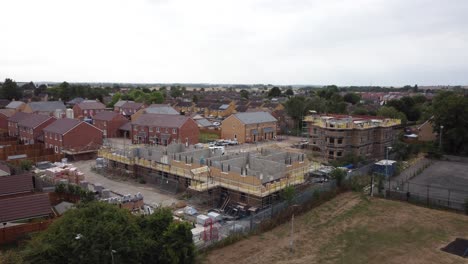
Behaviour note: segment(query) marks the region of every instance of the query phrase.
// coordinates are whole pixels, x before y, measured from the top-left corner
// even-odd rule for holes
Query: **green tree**
[[[32,239],[28,244],[24,252],[26,262],[34,263],[111,263],[111,250],[115,250],[114,256],[117,263],[140,263],[141,257],[145,250],[143,236],[138,225],[135,217],[129,212],[114,205],[101,202],[92,202],[83,205],[79,205],[76,210],[70,210],[52,224],[48,229]]]
[[[198,103],[199,99],[197,95],[195,93],[192,97],[192,102],[197,103]]]
[[[394,107],[384,106],[377,111],[377,116],[380,116],[389,118],[400,119],[403,124],[406,123],[407,119],[404,113],[400,112],[396,109]]]
[[[122,93],[115,93],[112,98],[111,102],[109,102],[108,106],[111,107],[113,107],[115,104],[116,103],[120,100],[122,95],[120,94]]]
[[[101,202],[90,202],[77,205],[77,209],[68,211],[59,219],[54,222],[47,230],[40,233],[28,242],[22,254],[26,263],[111,263],[112,255],[115,263],[194,263],[195,251],[192,239],[191,224],[174,222],[170,209],[157,209],[151,216],[135,216],[125,209],[121,209],[114,205]]]
[[[345,94],[343,98],[345,102],[346,102],[350,103],[354,105],[360,102],[361,98],[360,95],[359,95],[355,93],[349,93]]]
[[[191,232],[191,225],[186,222],[172,222],[164,233],[163,236],[164,241],[163,248],[159,263],[187,264],[194,263],[195,257],[194,251],[193,236]]]
[[[295,186],[289,185],[282,190],[281,195],[282,199],[283,199],[289,203],[287,204],[291,204],[293,201],[296,195],[296,191],[294,187]]]
[[[153,91],[149,96],[149,102],[146,103],[150,104],[153,103],[160,104],[164,102],[164,97],[162,93],[158,91]]]
[[[240,89],[240,94],[241,98],[243,98],[248,99],[249,97],[249,92],[247,90],[243,89],[241,91]]]
[[[268,97],[277,97],[281,96],[281,92],[280,88],[275,86],[276,87],[271,88],[269,92],[268,93]]]
[[[32,167],[32,162],[29,160],[21,160],[20,163],[20,168],[25,171],[30,171]]]
[[[183,95],[183,91],[179,88],[181,87],[176,86],[172,86],[170,90],[170,96],[174,98],[180,97]]]
[[[285,95],[288,96],[293,96],[294,95],[294,91],[290,88],[289,88],[285,91]]]
[[[1,94],[2,98],[3,98],[10,100],[14,100],[12,99],[18,100],[22,98],[22,92],[18,86],[16,82],[11,79],[7,78],[2,85]]]
[[[346,176],[346,171],[342,169],[336,168],[330,173],[330,177],[336,181],[336,185],[339,187],[342,186],[342,182],[345,180]]]
[[[459,155],[468,155],[468,98],[453,92],[442,92],[433,98],[434,131],[440,131],[440,126],[443,126],[442,135],[442,139],[443,151],[449,153]]]

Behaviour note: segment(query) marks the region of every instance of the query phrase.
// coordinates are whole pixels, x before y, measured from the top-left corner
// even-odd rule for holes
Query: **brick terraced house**
[[[221,137],[224,139],[236,139],[240,144],[244,143],[255,142],[274,139],[276,137],[277,129],[277,119],[267,112],[247,112],[243,113],[237,113],[230,116],[223,121],[221,125]]]
[[[103,144],[103,132],[98,128],[86,122],[74,119],[65,118],[63,119],[59,119],[43,129],[44,133],[44,141],[47,148],[53,148],[56,153],[74,153],[97,150]]]
[[[198,143],[199,137],[199,129],[197,123],[190,117],[180,115],[160,114],[154,114],[144,113],[136,120],[131,122],[131,136],[133,144],[154,144],[167,145],[173,142],[187,143],[191,145]]]
[[[73,110],[75,119],[76,118],[82,120],[85,118],[93,118],[95,114],[99,113],[100,112],[105,111],[106,107],[105,105],[98,101],[92,100],[86,100],[78,104],[74,105]]]
[[[36,114],[32,114],[27,118],[23,119],[18,122],[18,126],[19,138],[23,143],[28,144],[33,144],[38,142],[38,140],[43,141],[43,129],[52,123],[57,119],[48,115]]]
[[[111,111],[104,111],[97,113],[94,117],[94,125],[98,128],[102,130],[105,138],[118,137],[121,133],[119,132],[119,128],[123,126],[125,124],[129,122],[129,120],[125,117],[119,113]]]

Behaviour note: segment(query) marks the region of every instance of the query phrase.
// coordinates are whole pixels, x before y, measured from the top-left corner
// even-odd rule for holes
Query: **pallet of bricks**
[[[85,178],[84,174],[75,167],[68,165],[64,164],[60,164],[59,166],[51,168],[45,170],[45,174],[46,180],[50,182],[55,184],[62,183],[71,183],[78,184],[85,179]]]

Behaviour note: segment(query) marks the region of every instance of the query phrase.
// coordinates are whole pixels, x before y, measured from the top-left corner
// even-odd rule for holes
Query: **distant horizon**
[[[402,88],[407,85],[412,86],[418,85],[418,87],[455,87],[460,86],[463,88],[468,88],[468,84],[445,84],[423,85],[416,84],[394,85],[348,85],[324,84],[284,84],[262,83],[220,83],[198,82],[122,82],[100,81],[66,81],[68,80],[60,81],[36,81],[32,80],[28,81],[19,81],[12,78],[7,77],[0,79],[0,84],[7,78],[11,79],[17,83],[27,83],[32,82],[35,84],[47,84],[51,83],[58,84],[65,82],[73,84],[113,84],[136,85],[199,85],[216,86],[214,85],[227,86],[242,86],[240,85],[253,86],[259,85],[268,86],[282,86],[303,87],[313,87],[320,88],[326,86],[335,85],[338,87],[371,87],[394,88]]]

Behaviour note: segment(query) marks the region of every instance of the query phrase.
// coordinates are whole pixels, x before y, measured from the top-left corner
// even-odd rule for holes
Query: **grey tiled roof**
[[[26,127],[31,128],[35,128],[50,119],[54,119],[54,117],[51,117],[46,115],[36,114],[32,114],[27,118],[23,119],[18,122],[18,126]]]
[[[110,121],[114,119],[116,116],[120,115],[119,113],[111,111],[104,111],[100,112],[95,115],[94,115],[93,119],[96,120]]]
[[[31,108],[33,112],[39,111],[44,112],[52,112],[58,109],[63,110],[67,109],[62,101],[46,101],[44,102],[31,102],[27,104],[31,107]]]
[[[10,108],[15,109],[19,107],[24,104],[25,104],[24,102],[20,101],[13,101],[9,103],[5,108]]]
[[[172,107],[168,105],[156,104],[152,104],[147,108],[145,109],[145,113],[152,114],[163,114],[176,115],[180,115],[180,113]]]
[[[275,122],[278,120],[275,118],[270,114],[266,112],[247,112],[243,113],[238,113],[234,115],[243,123],[246,124],[252,124],[270,122]]]
[[[48,126],[43,129],[44,131],[51,132],[59,134],[64,134],[70,130],[74,127],[81,123],[82,122],[76,119],[62,118],[64,119],[59,119],[52,123]]]
[[[161,127],[165,127],[176,128],[180,127],[186,122],[190,119],[189,117],[180,115],[157,114],[156,114],[146,113],[141,115],[138,119],[132,122],[132,125],[150,126]]]

